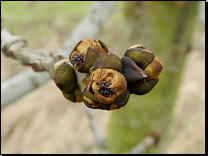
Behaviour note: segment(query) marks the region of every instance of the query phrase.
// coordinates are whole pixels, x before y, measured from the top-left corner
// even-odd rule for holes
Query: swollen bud
[[[74,69],[80,71],[78,72],[83,72],[88,73],[90,68],[91,68],[93,64],[95,59],[99,56],[105,53],[108,53],[108,50],[104,43],[102,41],[94,39],[95,40],[88,39],[88,38],[81,41],[73,48],[73,49],[69,57],[70,62],[73,64]]]
[[[133,93],[137,95],[142,95],[147,93],[151,91],[158,82],[159,80],[159,76],[163,70],[163,66],[161,62],[161,59],[151,52],[147,50],[144,46],[140,44],[141,45],[136,45],[131,47],[127,49],[124,55],[126,57],[121,59],[123,64],[123,67],[122,72],[125,77],[127,80],[128,84],[128,88],[130,91],[130,93]],[[134,82],[134,78],[137,74],[137,79],[139,79],[139,77],[144,78],[143,81],[144,82],[140,81]],[[127,57],[131,58],[132,59],[128,61]],[[140,73],[140,76],[136,73]],[[129,64],[127,65],[125,67],[125,64]],[[135,76],[130,76],[130,75],[134,75]],[[136,63],[137,67],[135,65]],[[143,77],[146,76],[145,78]]]
[[[60,64],[59,65],[55,65],[52,74],[53,72],[52,76],[54,81],[57,86],[62,92],[67,94],[74,93],[77,87],[78,87],[77,82],[76,75],[74,70],[69,63],[69,61],[65,60],[67,61],[64,61]]]
[[[96,59],[91,69],[90,70],[91,74],[87,82],[86,88],[83,95],[83,100],[86,105],[91,108],[98,109],[110,110],[119,109],[127,104],[128,100],[129,100],[130,94],[127,88],[127,83],[125,78],[120,72],[122,69],[122,63],[118,57],[116,55],[112,54],[103,54]]]

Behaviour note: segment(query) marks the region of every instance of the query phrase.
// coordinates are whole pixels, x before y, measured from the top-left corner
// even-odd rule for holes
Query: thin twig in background
[[[153,132],[152,134],[147,136],[140,142],[128,152],[126,153],[131,154],[141,154],[145,152],[148,148],[154,145],[156,146],[158,143],[160,136],[158,132]]]
[[[95,118],[93,110],[88,108],[83,104],[84,107],[88,116],[90,124],[93,134],[95,142],[95,147],[96,145],[99,150],[101,154],[106,154],[108,153],[106,149],[107,146],[105,141],[102,137],[100,133],[100,131]]]
[[[88,12],[84,18],[77,26],[72,34],[64,43],[62,48],[58,50],[57,51],[57,55],[61,55],[65,57],[69,57],[67,53],[76,45],[76,43],[85,38],[94,38],[99,32],[104,22],[110,14],[115,6],[116,2],[105,2],[102,1],[98,2],[94,2],[90,8]],[[12,98],[9,97],[11,96],[2,96],[2,98],[1,107],[5,106],[10,103],[18,99],[29,92],[30,92],[36,88],[31,82],[30,84],[31,78],[31,76],[27,76],[32,73],[29,69],[22,74],[18,74],[18,77],[12,78],[2,83],[1,92],[2,94],[7,95],[12,95],[16,94],[16,96]],[[33,73],[33,82],[35,82],[39,85],[36,86],[40,86],[42,85],[49,80],[50,80],[50,76],[46,74]],[[2,33],[2,26],[1,28],[1,43],[5,42],[4,37],[5,39],[4,34],[8,35],[9,31],[4,29],[4,33]],[[16,84],[19,84],[19,79],[22,79],[22,81],[27,82],[27,89],[23,88]],[[16,41],[21,41],[25,42],[25,40],[20,38],[19,36],[15,36],[15,38],[14,39],[12,34],[14,40],[16,38]],[[39,82],[39,81],[42,77],[44,81]],[[14,88],[8,87],[9,86],[15,86]],[[8,39],[6,42],[10,42]],[[3,86],[8,86],[6,88]]]
[[[31,69],[29,69],[25,71],[18,74],[14,76],[8,80],[1,84],[1,91],[2,89],[1,96],[1,109],[12,101],[14,101],[20,97],[25,95],[25,92],[29,92],[35,89],[40,86],[51,78],[49,74],[45,72],[41,72],[38,74]],[[21,90],[19,89],[20,87],[21,89]],[[12,93],[11,91],[12,89]],[[9,93],[11,94],[8,94]]]
[[[154,138],[150,136],[149,136],[145,138],[144,139],[141,143],[139,143],[129,152],[127,153],[132,154],[141,154],[145,152],[148,147],[153,145],[154,143]]]

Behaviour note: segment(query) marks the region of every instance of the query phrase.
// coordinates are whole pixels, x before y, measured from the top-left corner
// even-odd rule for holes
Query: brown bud
[[[159,80],[159,76],[163,70],[163,66],[161,62],[161,59],[151,52],[147,50],[144,46],[140,44],[141,45],[135,45],[127,49],[126,53],[125,51],[125,56],[131,58],[136,64],[139,68],[143,69],[142,72],[146,74],[146,77],[143,82],[139,81],[135,83],[136,82],[131,81],[132,76],[129,74],[127,73],[134,73],[129,71],[133,69],[134,69],[136,69],[134,64],[134,67],[135,68],[128,70],[124,68],[126,67],[124,65],[123,70],[122,68],[125,77],[128,81],[128,88],[130,91],[130,93],[133,93],[138,95],[142,95],[147,93],[151,91],[158,82]],[[126,60],[128,59],[123,59],[122,63],[124,63],[128,62],[129,65],[131,61]],[[133,74],[134,76],[135,78],[135,74]],[[131,65],[132,67],[133,67],[133,65]],[[130,76],[130,80],[129,78]]]
[[[135,45],[127,49],[124,55],[124,56],[129,57],[135,62],[138,66],[139,67],[143,69],[145,69],[147,65],[151,63],[155,56],[154,54],[146,49],[147,48],[142,46],[144,45],[138,44],[140,45]]]
[[[95,59],[99,56],[103,54],[108,52],[108,50],[104,43],[102,41],[94,39],[95,40],[88,39],[84,39],[84,40],[79,42],[73,49],[69,57],[70,61],[73,65],[75,70],[77,70],[80,72],[89,72],[89,68],[91,68],[93,64]]]
[[[127,83],[124,76],[119,72],[115,70],[111,69],[99,68],[97,68],[91,75],[88,80],[87,85],[87,91],[97,100],[103,103],[108,104],[112,103],[117,97],[126,91],[127,87]]]

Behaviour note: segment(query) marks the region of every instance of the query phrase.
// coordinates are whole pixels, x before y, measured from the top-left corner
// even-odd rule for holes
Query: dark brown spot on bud
[[[98,84],[99,86],[99,91],[102,96],[108,97],[108,96],[113,94],[114,92],[112,88],[110,88],[108,87],[112,84],[110,83],[105,82]]]
[[[136,47],[139,49],[146,49],[146,47],[140,46]]]
[[[72,62],[73,66],[75,63],[79,66],[81,66],[83,62],[84,54],[75,54],[72,58]]]

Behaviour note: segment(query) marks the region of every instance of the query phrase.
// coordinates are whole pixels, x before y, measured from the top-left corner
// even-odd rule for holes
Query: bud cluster
[[[158,82],[159,80],[159,76],[163,70],[163,66],[159,57],[158,57],[151,52],[147,50],[147,48],[142,45],[135,45],[127,49],[124,55],[121,59],[114,54],[110,53],[105,45],[102,41],[94,39],[86,39],[81,41],[75,46],[70,54],[69,59],[72,65],[66,61],[54,69],[54,73],[53,77],[56,84],[63,93],[66,98],[74,102],[80,102],[83,100],[86,106],[93,109],[113,110],[118,109],[125,106],[130,98],[130,94],[143,95],[151,91]],[[82,74],[89,75],[89,77],[86,77],[86,86],[82,91],[79,83],[77,80],[77,72]],[[82,84],[84,81],[82,79]]]

